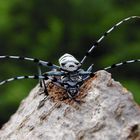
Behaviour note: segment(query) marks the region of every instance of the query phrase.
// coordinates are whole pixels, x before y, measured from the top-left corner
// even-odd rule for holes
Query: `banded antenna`
[[[54,63],[49,62],[34,58],[31,58],[19,56],[8,56],[4,55],[6,56],[0,56],[0,59],[11,59],[24,60],[30,61],[42,66],[48,67],[52,69],[60,69],[60,67],[56,65],[52,64]]]
[[[117,67],[127,64],[133,63],[140,62],[140,59],[136,59],[134,60],[130,60],[118,63],[112,65],[104,68],[102,69],[107,70]]]
[[[7,79],[8,80],[4,80],[0,82],[0,85],[2,85],[9,82],[17,80],[28,79],[41,79],[48,80],[48,79],[52,81],[53,82],[58,82],[58,81],[55,77],[51,78],[49,77],[52,76],[63,76],[66,74],[63,72],[58,72],[60,71],[57,72],[52,71],[48,72],[42,75],[38,75],[24,76],[19,76]]]
[[[132,19],[139,18],[140,18],[140,16],[131,16],[129,17],[124,19],[119,22],[112,27],[103,34],[93,45],[87,52],[86,54],[81,61],[81,64],[83,64],[83,63],[88,56],[90,55],[94,48],[96,48],[99,44],[99,42],[100,44],[102,40],[115,29],[120,25],[125,22]]]
[[[46,79],[47,81],[48,77],[46,76],[41,76],[33,75],[31,76],[19,76],[7,79],[8,80],[4,80],[0,82],[0,85],[7,84],[5,83],[11,82],[16,80],[29,79]]]

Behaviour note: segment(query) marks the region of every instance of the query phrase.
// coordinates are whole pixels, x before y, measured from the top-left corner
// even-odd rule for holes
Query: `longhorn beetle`
[[[13,78],[8,79],[0,82],[0,85],[2,85],[8,82],[10,82],[14,80],[27,79],[39,79],[40,84],[41,88],[44,84],[44,89],[47,94],[47,88],[45,84],[44,80],[48,80],[54,84],[59,86],[65,89],[67,92],[69,98],[74,98],[78,93],[79,89],[84,82],[86,80],[95,74],[92,71],[93,63],[87,70],[83,70],[82,67],[83,64],[86,59],[92,52],[94,48],[98,47],[100,42],[110,33],[120,25],[125,22],[129,20],[137,18],[140,19],[140,16],[132,16],[122,20],[116,24],[104,33],[93,45],[87,52],[81,61],[78,61],[75,57],[70,54],[65,54],[59,58],[59,66],[54,64],[53,63],[37,59],[25,57],[17,56],[0,56],[0,59],[8,59],[6,58],[12,59],[25,60],[33,62],[37,64],[38,68],[38,75],[26,76],[20,76]],[[140,59],[135,59],[137,60],[130,60],[123,62],[119,62],[121,63],[114,64],[105,68],[102,69],[107,70],[126,64],[131,63],[140,62]],[[47,67],[50,68],[50,71],[45,73],[46,74],[42,74],[41,70],[41,66]]]

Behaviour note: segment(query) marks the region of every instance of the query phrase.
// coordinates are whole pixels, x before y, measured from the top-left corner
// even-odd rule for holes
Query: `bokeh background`
[[[107,30],[116,23],[122,19],[132,15],[140,15],[140,0],[131,1],[133,0],[57,0],[31,0],[27,1],[23,0],[0,0],[0,55],[17,55],[31,57],[53,62],[53,63],[58,64],[58,58],[65,53],[70,53],[80,60],[82,59],[85,53],[100,36]],[[102,41],[100,47],[96,48],[83,66],[85,69],[92,63],[94,63],[94,71],[114,63],[127,60],[140,58],[140,20],[134,19],[122,25]],[[0,126],[9,119],[9,118],[17,109],[21,100],[27,96],[29,92],[39,81],[34,80],[20,80],[0,86]],[[140,63],[127,65],[111,70],[112,76],[115,80],[120,81],[126,88],[132,92],[136,101],[140,104]],[[12,77],[22,75],[31,75],[37,73],[37,69],[35,64],[31,62],[11,60],[0,60],[0,81]],[[44,73],[48,69],[43,68]]]

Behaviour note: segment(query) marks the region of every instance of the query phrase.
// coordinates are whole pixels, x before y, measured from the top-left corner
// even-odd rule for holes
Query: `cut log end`
[[[79,140],[140,140],[140,109],[138,105],[134,102],[132,94],[118,82],[116,82],[112,79],[110,74],[105,71],[98,71],[93,78],[86,81],[82,86],[80,90],[78,95],[75,100],[67,99],[67,95],[64,90],[54,85],[50,84],[48,88],[49,96],[45,96],[45,94],[41,94],[41,90],[38,85],[33,89],[27,98],[23,100],[19,108],[15,114],[11,118],[3,127],[0,131],[0,140],[22,140],[20,139],[29,140]]]

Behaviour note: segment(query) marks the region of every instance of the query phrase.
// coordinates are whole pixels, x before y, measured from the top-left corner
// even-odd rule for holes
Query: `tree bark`
[[[48,85],[49,96],[47,96],[43,93],[41,88],[37,85],[31,92],[27,98],[23,100],[17,111],[11,118],[2,128],[0,131],[0,140],[140,140],[140,108],[134,101],[131,93],[118,82],[116,82],[112,79],[110,74],[105,71],[98,71],[93,78],[90,79],[83,84],[79,93],[75,100],[67,99],[67,95],[65,91],[59,87],[51,84]]]

